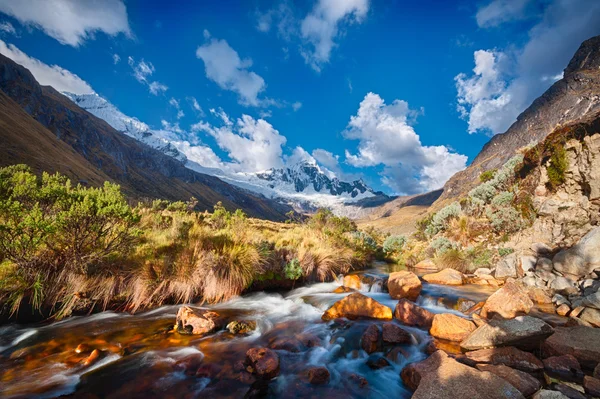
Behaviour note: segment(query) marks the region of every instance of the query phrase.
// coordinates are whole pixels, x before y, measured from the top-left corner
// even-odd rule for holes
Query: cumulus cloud
[[[265,90],[266,86],[264,79],[254,72],[249,70],[252,65],[252,59],[241,59],[237,52],[224,40],[215,39],[213,38],[203,45],[198,47],[195,55],[204,62],[206,77],[216,83],[223,89],[235,92],[239,95],[240,103],[244,105],[259,106],[261,101],[258,97],[259,93]]]
[[[147,86],[151,94],[156,95],[163,93],[168,90],[167,86],[157,81],[151,81],[150,79],[154,72],[155,72],[155,68],[152,63],[142,60],[136,63],[133,57],[129,56],[128,61],[129,66],[133,69],[133,75],[137,81]]]
[[[132,35],[128,20],[126,7],[122,0],[85,1],[65,0],[46,0],[42,1],[36,0],[0,0],[0,11],[15,18],[24,25],[40,29],[63,44],[78,47],[86,40],[93,39],[96,32],[103,32],[111,36],[115,36],[120,33],[130,36]]]
[[[396,192],[402,194],[412,194],[440,188],[456,172],[466,167],[467,157],[456,153],[444,146],[424,146],[412,125],[420,112],[411,110],[407,102],[400,100],[395,100],[388,106],[378,94],[368,93],[360,104],[357,114],[351,118],[344,135],[346,139],[359,141],[357,152],[354,154],[347,150],[345,154],[347,163],[356,167],[370,167],[383,165],[382,182]]]
[[[549,87],[555,81],[561,78],[561,72],[566,66],[582,41],[600,33],[600,2],[593,0],[552,0],[546,1],[534,2],[541,11],[539,15],[527,15],[538,19],[528,33],[528,41],[521,47],[510,46],[505,49],[477,50],[474,54],[475,67],[470,75],[463,73],[456,76],[458,111],[467,122],[471,133],[478,131],[494,134],[504,132],[515,121],[517,116]],[[517,19],[519,8],[499,7],[511,3],[495,0],[479,11],[493,6],[492,10],[501,10],[496,13],[487,12],[487,19],[481,17],[483,26],[496,26]]]
[[[29,56],[13,45],[0,40],[0,53],[28,69],[34,76],[37,81],[42,85],[47,85],[51,86],[58,91],[63,92],[63,91],[78,94],[84,94],[95,93],[90,85],[75,74],[57,65],[48,65],[35,58]]]
[[[237,171],[252,172],[265,170],[270,168],[283,166],[282,155],[282,148],[287,140],[269,123],[261,118],[257,120],[248,115],[244,115],[233,122],[226,113],[221,110],[212,110],[223,122],[222,126],[214,126],[206,122],[200,122],[192,126],[192,131],[198,132],[202,131],[212,136],[216,141],[219,147],[226,152],[233,161],[229,166],[230,170]]]

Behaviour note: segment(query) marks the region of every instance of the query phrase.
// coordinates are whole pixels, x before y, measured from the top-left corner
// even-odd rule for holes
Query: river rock
[[[210,333],[223,326],[223,321],[218,313],[205,309],[193,309],[188,306],[183,306],[179,308],[176,318],[176,331],[182,334],[189,334],[198,335]]]
[[[344,293],[355,292],[356,290],[352,288],[347,287],[342,285],[333,290],[333,293],[338,293],[336,294]]]
[[[468,362],[462,361],[469,365],[482,364],[503,365],[512,368],[527,372],[535,372],[540,371],[544,368],[544,364],[532,354],[518,349],[514,347],[503,347],[499,348],[490,348],[467,352],[464,356]]]
[[[368,359],[366,363],[369,368],[373,370],[378,370],[387,367],[391,366],[390,362],[384,357],[380,355],[371,355]]]
[[[385,306],[371,298],[357,292],[349,295],[333,304],[322,316],[322,320],[327,321],[344,317],[350,319],[355,319],[360,317],[369,318],[388,320],[392,319],[392,311],[389,307]]]
[[[550,288],[559,293],[565,295],[570,295],[577,294],[579,291],[576,285],[576,281],[566,277],[558,276],[548,284]]]
[[[461,344],[462,349],[468,351],[487,348],[507,346],[515,346],[522,349],[534,348],[540,345],[538,344],[554,332],[553,328],[548,324],[540,319],[528,316],[520,316],[513,319],[503,320],[492,320],[488,323],[479,327],[464,340]]]
[[[309,369],[307,374],[309,383],[316,385],[323,385],[328,383],[330,379],[330,374],[329,370],[325,367],[314,367]]]
[[[448,285],[460,285],[464,284],[465,280],[465,276],[460,272],[456,270],[450,268],[446,268],[439,272],[431,274],[427,274],[422,277],[425,281],[433,284]]]
[[[589,376],[585,376],[583,382],[583,386],[585,390],[586,393],[593,397],[600,397],[600,379],[594,378]]]
[[[533,302],[529,297],[527,291],[515,283],[509,282],[489,297],[482,308],[480,315],[485,318],[491,318],[495,315],[498,315],[504,318],[513,318],[522,314],[528,314],[533,306]]]
[[[233,321],[227,324],[226,328],[230,333],[235,334],[248,334],[256,329],[256,321],[241,321]]]
[[[406,271],[400,271],[398,272],[394,272],[389,275],[388,284],[388,290],[391,297],[395,299],[400,299],[405,298],[412,301],[416,300],[420,293],[422,288],[422,284],[418,277],[414,273]]]
[[[360,276],[356,275],[345,275],[343,279],[343,286],[349,288],[357,290],[361,290],[360,289],[362,285]]]
[[[502,378],[522,393],[525,397],[529,397],[540,389],[541,385],[540,381],[525,372],[513,369],[504,365],[498,365],[481,364],[477,365],[477,370],[490,372]]]
[[[553,356],[557,356],[570,354],[576,358],[582,366],[589,368],[594,368],[600,361],[600,329],[582,326],[575,326],[573,327],[557,327],[552,335],[545,341],[542,347],[543,352],[546,357]]]
[[[415,391],[418,387],[422,378],[427,374],[433,372],[439,368],[442,362],[446,360],[448,356],[444,351],[438,350],[431,354],[428,358],[422,361],[409,364],[401,370],[401,378],[404,384],[411,390]]]
[[[432,326],[429,333],[434,337],[451,341],[457,341],[459,342],[463,340],[472,332],[477,328],[474,323],[468,320],[453,314],[448,313],[446,314],[436,314],[433,319]]]
[[[267,348],[250,348],[246,354],[246,366],[248,371],[263,379],[271,379],[277,376],[280,371],[279,357],[276,352]]]
[[[478,277],[485,276],[491,276],[492,274],[492,270],[488,268],[479,268],[475,270],[474,275]]]
[[[397,344],[411,343],[413,339],[412,335],[403,329],[396,325],[392,323],[384,323],[382,327],[383,330],[382,337],[384,343]]]
[[[517,260],[516,254],[513,253],[506,256],[500,260],[496,266],[495,273],[494,275],[496,279],[505,279],[510,277],[517,278],[517,272],[516,268]]]
[[[521,256],[519,259],[517,270],[517,274],[521,277],[525,275],[527,272],[531,272],[535,270],[537,259],[535,256]]]
[[[560,316],[567,316],[571,310],[569,306],[566,304],[560,304],[556,309],[556,313]]]
[[[600,227],[596,227],[589,232],[574,246],[569,249],[559,252],[553,259],[553,268],[563,274],[571,275],[580,278],[592,272],[596,269],[600,269]]]
[[[586,307],[581,313],[579,316],[579,319],[595,327],[600,327],[600,310],[592,308],[588,308]]]
[[[548,291],[542,288],[537,287],[535,288],[530,288],[528,292],[530,299],[536,304],[543,304],[543,305],[552,303],[552,297]]]
[[[560,392],[544,389],[537,392],[537,393],[533,395],[532,399],[569,399],[569,398]]]
[[[569,385],[561,383],[555,383],[550,386],[556,391],[560,392],[568,398],[571,399],[587,399],[585,395],[583,393]]]
[[[516,398],[523,398],[522,394],[515,388],[503,379],[489,372],[482,372],[462,364],[446,355],[439,355],[436,359],[418,370],[417,374],[413,378],[418,374],[416,391],[412,397],[414,399],[421,399],[448,398],[450,393],[452,397],[473,399]],[[442,351],[438,351],[431,356],[432,357]]]
[[[563,355],[561,356],[552,356],[543,360],[544,369],[547,374],[553,377],[568,381],[581,381],[584,375],[582,371],[579,363],[575,357],[571,355]]]
[[[439,270],[438,266],[435,263],[432,259],[428,258],[419,262],[415,265],[413,267],[414,269],[423,270]]]
[[[369,354],[373,353],[381,349],[381,335],[380,330],[378,326],[373,324],[366,329],[361,338],[361,346],[363,350]]]
[[[429,329],[433,321],[434,314],[406,299],[400,299],[395,308],[394,317],[404,324],[410,326],[417,326],[417,327]]]

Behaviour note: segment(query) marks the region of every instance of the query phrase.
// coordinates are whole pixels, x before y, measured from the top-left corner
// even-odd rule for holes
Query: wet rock
[[[586,399],[586,397],[583,393],[576,389],[570,386],[565,384],[560,383],[558,384],[552,384],[552,388],[557,391],[561,393],[565,396],[570,399]]]
[[[256,329],[256,321],[233,321],[226,325],[226,329],[232,334],[248,334]]]
[[[571,355],[563,355],[561,356],[552,356],[543,360],[544,369],[547,374],[553,377],[568,381],[581,381],[584,375],[582,371],[579,363],[575,357]]]
[[[373,324],[366,329],[361,338],[361,348],[369,354],[373,353],[381,349],[381,337],[380,330],[378,326]]]
[[[81,343],[76,347],[75,352],[78,354],[91,352],[92,351],[92,347],[89,345],[85,343]]]
[[[517,260],[516,254],[513,253],[506,256],[497,263],[494,275],[495,279],[505,279],[511,277],[516,278],[517,276],[516,266]]]
[[[357,291],[355,289],[344,286],[339,286],[332,292],[335,293],[346,293],[353,292]]]
[[[503,379],[489,372],[482,372],[462,364],[444,354],[440,351],[438,351],[429,358],[422,362],[424,366],[414,366],[412,375],[408,372],[402,371],[402,378],[406,385],[412,388],[416,386],[416,390],[412,398],[417,399],[448,398],[449,394],[453,397],[475,399],[523,398],[522,394],[515,388]],[[440,353],[433,361],[429,359]],[[409,381],[410,385],[405,382]]]
[[[387,367],[391,366],[390,362],[384,357],[379,355],[373,355],[368,358],[366,363],[369,368],[373,370],[378,370]]]
[[[277,350],[282,350],[294,353],[302,352],[306,349],[300,341],[294,337],[276,337],[268,345],[270,349]]]
[[[543,352],[546,357],[565,355],[572,355],[578,360],[580,365],[587,368],[594,368],[600,361],[600,329],[582,326],[577,326],[573,327],[557,327],[554,332],[544,343],[542,347]]]
[[[298,334],[296,337],[299,342],[306,347],[309,348],[317,347],[322,345],[321,339],[317,336],[313,334],[306,332],[304,333]]]
[[[600,310],[592,308],[588,308],[586,307],[581,313],[578,318],[586,322],[595,327],[600,327]]]
[[[473,332],[476,328],[474,323],[461,317],[449,313],[447,314],[436,314],[433,319],[432,326],[429,333],[434,337],[451,341],[462,341]]]
[[[541,341],[552,334],[554,330],[549,324],[540,319],[528,316],[520,316],[513,319],[505,320],[492,320],[488,323],[479,327],[464,340],[461,344],[462,349],[468,351],[486,348],[509,346],[516,346],[522,349],[526,349],[538,347]]]
[[[482,309],[480,315],[485,318],[491,318],[496,315],[509,319],[524,314],[528,314],[533,306],[533,303],[524,289],[515,283],[509,282],[489,297]]]
[[[88,367],[96,363],[101,357],[101,353],[98,349],[94,349],[90,354],[85,360],[83,364],[85,366],[83,367]]]
[[[360,290],[361,286],[362,286],[361,279],[359,275],[345,275],[343,279],[343,286],[352,289],[356,290]]]
[[[460,272],[456,270],[450,268],[446,268],[439,272],[431,274],[426,274],[421,278],[426,281],[433,284],[448,285],[463,285],[465,281],[465,276]]]
[[[438,369],[443,361],[449,357],[445,352],[438,350],[433,353],[425,360],[418,362],[412,363],[403,368],[400,375],[403,382],[409,389],[413,391],[417,389],[423,377],[427,374],[434,372]]]
[[[406,299],[400,299],[394,311],[394,317],[405,325],[429,329],[433,321],[434,314]]]
[[[191,334],[196,335],[207,334],[216,330],[222,326],[223,322],[219,314],[215,312],[205,309],[193,309],[188,306],[183,306],[179,308],[176,319],[177,332],[181,334]]]
[[[204,357],[201,353],[185,356],[184,358],[177,361],[174,366],[177,369],[183,372],[187,375],[190,376],[196,375],[198,370],[202,365]]]
[[[327,321],[344,317],[350,319],[355,319],[360,317],[369,318],[388,320],[392,319],[392,310],[388,307],[381,304],[373,299],[366,296],[360,293],[353,293],[338,301],[333,305],[322,315],[322,320]]]
[[[422,284],[418,277],[414,273],[406,271],[400,271],[398,272],[394,272],[389,275],[388,284],[388,290],[391,297],[395,299],[400,299],[405,298],[412,301],[416,300],[420,293],[422,288]]]
[[[468,299],[463,298],[459,298],[456,304],[455,309],[463,313],[465,313],[471,309],[477,304],[476,302]]]
[[[539,391],[535,394],[533,395],[532,399],[569,399],[569,398],[560,392],[545,389]]]
[[[593,397],[600,397],[600,379],[594,378],[589,376],[585,376],[583,382],[583,386],[585,390],[586,393]]]
[[[567,316],[571,310],[569,306],[566,304],[560,304],[556,309],[556,313],[561,316]]]
[[[520,391],[525,397],[529,397],[540,389],[541,385],[540,381],[525,372],[513,369],[504,365],[493,365],[481,364],[476,366],[478,370],[490,372],[504,379],[514,387]]]
[[[308,380],[311,384],[316,385],[323,385],[328,383],[330,379],[330,374],[329,370],[325,367],[315,367],[308,370]]]
[[[569,249],[559,252],[553,259],[554,269],[563,274],[573,275],[577,278],[583,277],[596,269],[600,268],[600,227],[596,227],[588,233],[574,246]]]
[[[267,348],[252,348],[246,352],[246,365],[248,371],[263,379],[271,379],[277,376],[280,371],[280,367],[279,356],[273,351]]]
[[[357,385],[361,388],[364,388],[368,386],[368,380],[362,376],[354,373],[353,373],[348,376],[349,380]]]
[[[414,269],[423,270],[436,270],[440,269],[438,267],[432,259],[428,258],[419,262],[415,265],[413,267]]]
[[[527,372],[536,372],[541,370],[544,368],[544,364],[532,354],[518,349],[514,347],[504,347],[500,348],[494,348],[482,349],[465,353],[465,357],[468,365],[483,364],[501,365]]]
[[[383,331],[382,337],[384,343],[394,344],[398,344],[411,343],[413,339],[412,335],[403,329],[396,325],[392,323],[384,323],[382,327]]]
[[[388,352],[385,356],[387,359],[393,362],[397,363],[401,363],[401,362],[409,357],[409,355],[402,347],[398,346],[397,346],[388,351]]]

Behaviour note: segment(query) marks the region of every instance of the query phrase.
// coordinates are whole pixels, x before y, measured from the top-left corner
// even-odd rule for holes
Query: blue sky
[[[454,173],[471,161],[491,135],[503,132],[528,105],[557,79],[581,41],[600,33],[600,2],[595,0],[556,0],[410,1],[357,0],[172,2],[142,1],[0,0],[0,52],[29,67],[39,81],[61,90],[98,93],[123,111],[187,145],[187,155],[204,165],[234,172],[253,171],[290,164],[300,158],[313,158],[344,179],[362,177],[375,188],[390,193],[409,194],[438,188]]]

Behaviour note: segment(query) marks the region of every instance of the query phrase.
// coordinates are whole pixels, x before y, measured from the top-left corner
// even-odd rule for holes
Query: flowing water
[[[50,398],[60,396],[90,398],[177,398],[309,397],[372,398],[410,397],[410,393],[403,385],[398,373],[406,364],[426,358],[425,349],[432,339],[425,330],[402,326],[414,336],[413,344],[402,345],[396,356],[389,356],[391,365],[374,371],[366,364],[370,356],[360,349],[360,337],[372,320],[322,322],[322,312],[347,294],[332,294],[340,282],[316,284],[296,289],[285,294],[269,293],[254,293],[209,307],[217,312],[241,320],[255,320],[258,328],[249,335],[233,335],[226,331],[203,337],[181,335],[172,331],[178,306],[166,306],[141,314],[134,315],[106,312],[84,317],[76,317],[42,326],[0,326],[0,398]],[[425,284],[418,303],[434,313],[449,312],[461,313],[453,308],[466,300],[478,302],[488,297],[492,291],[478,286],[449,287]],[[256,382],[242,367],[247,349],[260,346],[275,347],[280,358],[281,374],[267,385]],[[370,283],[362,286],[363,293],[394,309],[397,302],[382,290],[381,280],[388,272],[386,265],[378,265],[365,273]],[[326,366],[331,373],[330,383],[315,387],[307,382],[306,370],[315,366]],[[98,349],[96,358],[89,359],[92,349]],[[369,381],[366,385],[357,375]]]

